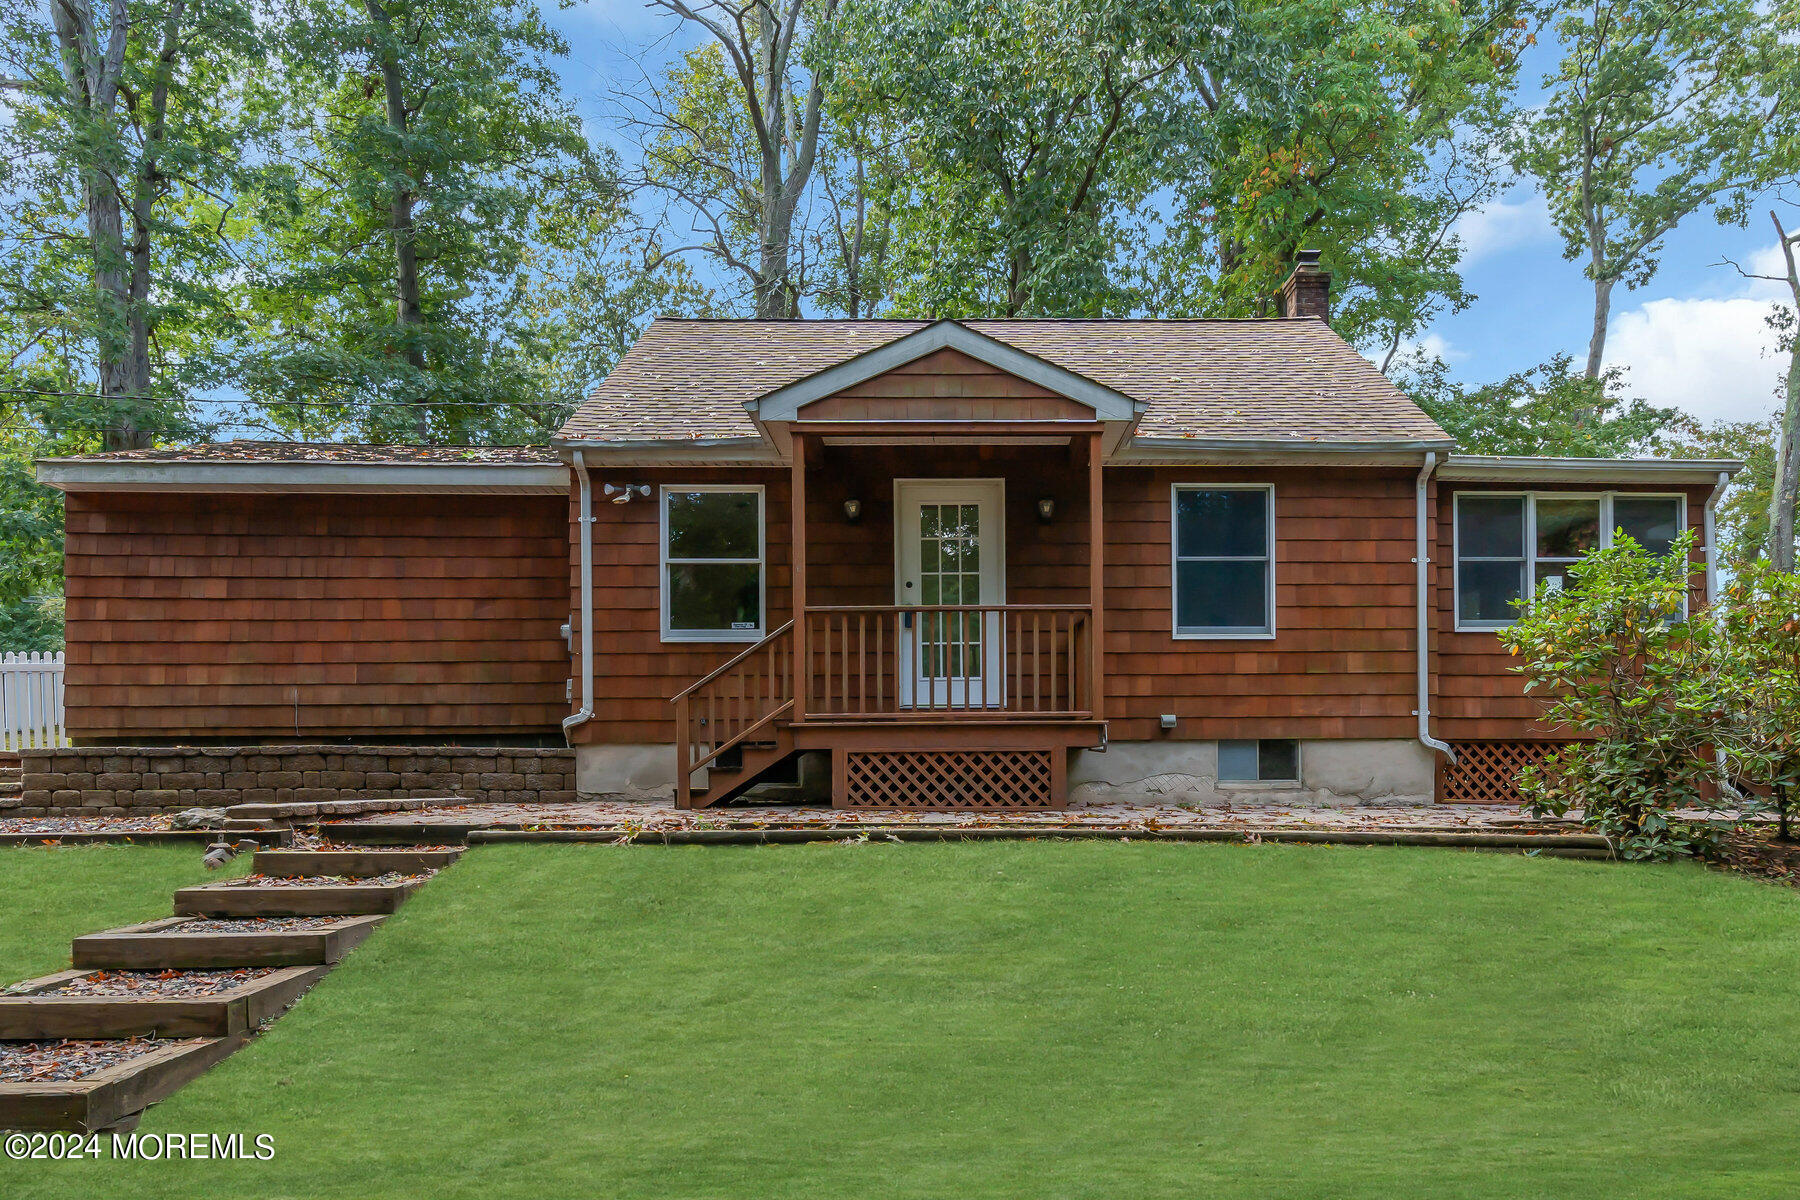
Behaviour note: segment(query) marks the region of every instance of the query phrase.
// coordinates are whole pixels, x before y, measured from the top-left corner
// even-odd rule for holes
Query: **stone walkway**
[[[1512,807],[1452,805],[1321,808],[1281,806],[1187,806],[1144,804],[1080,804],[1061,811],[964,811],[846,810],[801,806],[751,806],[679,811],[669,802],[588,802],[549,804],[476,804],[433,807],[411,812],[372,815],[355,820],[356,825],[589,828],[655,831],[697,829],[893,826],[899,824],[965,827],[1217,828],[1221,829],[1478,830],[1561,823],[1536,822]]]

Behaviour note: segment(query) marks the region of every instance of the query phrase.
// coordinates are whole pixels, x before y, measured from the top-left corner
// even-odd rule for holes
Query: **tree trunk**
[[[147,330],[142,329],[143,314],[127,281],[128,257],[124,234],[124,203],[117,180],[99,161],[105,150],[90,146],[80,172],[96,306],[96,364],[100,393],[112,407],[103,441],[107,450],[130,449],[147,444],[146,435],[139,429],[136,410],[148,388]],[[108,40],[103,47],[91,4],[82,0],[49,5],[71,104],[95,131],[112,131],[130,24],[124,0],[110,0]]]
[[[414,215],[415,194],[405,181],[405,173],[397,171],[390,196],[390,231],[394,245],[396,276],[396,324],[403,340],[405,361],[422,373],[427,365],[420,337],[425,323],[420,295]],[[366,11],[385,37],[379,49],[378,63],[382,78],[387,122],[404,149],[409,122],[403,83],[389,14],[379,0],[365,0]],[[428,411],[422,401],[415,401],[414,430],[421,442],[429,435]]]
[[[1775,466],[1769,517],[1769,554],[1771,565],[1778,570],[1791,573],[1795,568],[1795,540],[1796,506],[1800,496],[1800,327],[1792,332],[1785,386],[1786,394]],[[1800,270],[1796,266],[1795,243],[1800,235],[1789,235],[1775,213],[1771,213],[1786,266],[1786,273],[1797,321],[1800,321]]]
[[[1013,250],[1010,260],[1010,272],[1005,316],[1009,318],[1018,317],[1031,302],[1031,294],[1028,284],[1033,265],[1030,247],[1020,246]]]
[[[1598,379],[1600,375],[1607,337],[1612,293],[1616,280],[1597,276],[1594,281],[1594,313],[1585,373],[1587,379]]]

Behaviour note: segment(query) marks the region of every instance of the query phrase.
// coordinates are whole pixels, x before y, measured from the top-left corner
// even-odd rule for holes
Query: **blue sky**
[[[1655,403],[1677,405],[1702,418],[1752,419],[1771,411],[1782,366],[1762,317],[1780,292],[1776,285],[1746,281],[1720,260],[1728,257],[1769,270],[1775,262],[1774,236],[1762,205],[1748,230],[1719,226],[1707,215],[1695,217],[1668,239],[1657,276],[1641,290],[1615,292],[1607,361],[1627,367],[1629,390]],[[1526,183],[1464,224],[1465,279],[1477,298],[1467,310],[1439,319],[1424,341],[1465,381],[1487,382],[1540,363],[1559,350],[1584,360],[1592,310],[1591,289],[1578,264],[1566,261],[1539,194]],[[590,0],[565,8],[542,2],[545,18],[569,40],[572,54],[561,66],[564,83],[593,135],[611,141],[609,94],[637,81],[641,65],[653,73],[693,39],[664,40],[676,23],[637,0]]]

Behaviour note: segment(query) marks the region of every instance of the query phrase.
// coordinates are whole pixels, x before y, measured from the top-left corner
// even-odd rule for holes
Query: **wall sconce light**
[[[846,521],[851,524],[855,524],[860,521],[863,509],[862,500],[855,498],[850,498],[843,501],[843,510]]]
[[[1056,502],[1053,497],[1045,496],[1036,501],[1036,510],[1038,518],[1041,523],[1048,523],[1054,519],[1056,508]]]

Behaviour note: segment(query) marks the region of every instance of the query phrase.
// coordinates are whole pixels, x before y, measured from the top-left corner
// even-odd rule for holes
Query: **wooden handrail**
[[[794,623],[790,620],[726,662],[705,676],[694,682],[671,698],[671,702],[685,698],[700,688],[710,683],[758,651],[766,648],[770,643],[788,633]]]
[[[772,725],[795,708],[793,652],[787,641],[794,624],[790,621],[675,695],[677,776],[676,783],[678,807],[690,807],[693,773],[718,760],[719,755]]]

